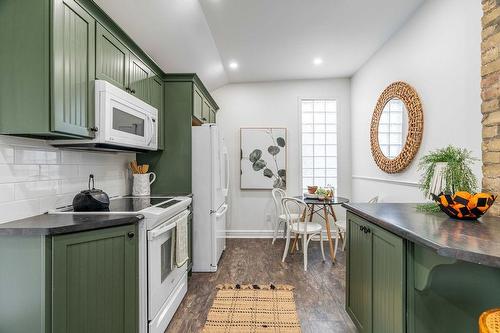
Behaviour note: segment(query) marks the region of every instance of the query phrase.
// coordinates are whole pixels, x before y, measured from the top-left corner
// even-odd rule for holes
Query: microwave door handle
[[[153,139],[155,130],[155,123],[153,122],[153,118],[148,116],[148,117],[150,124],[150,137],[148,141],[148,146],[150,145]]]

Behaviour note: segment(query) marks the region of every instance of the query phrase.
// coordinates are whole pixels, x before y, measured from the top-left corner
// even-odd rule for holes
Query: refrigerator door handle
[[[222,207],[222,211],[216,213],[216,218],[222,217],[226,212],[228,209],[228,205],[226,204],[225,203]]]
[[[223,153],[225,161],[225,188],[224,186],[223,192],[224,196],[227,196],[228,194],[229,182],[229,166],[230,168],[229,161],[229,155],[226,147],[223,148]]]

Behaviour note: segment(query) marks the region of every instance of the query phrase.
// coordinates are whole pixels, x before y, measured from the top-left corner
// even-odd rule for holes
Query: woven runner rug
[[[218,292],[208,315],[203,332],[208,333],[231,333],[235,332],[242,333],[246,332],[259,333],[266,333],[270,332],[281,333],[300,333],[301,331],[296,309],[293,292],[294,287],[289,285],[239,285],[226,284],[217,286]]]

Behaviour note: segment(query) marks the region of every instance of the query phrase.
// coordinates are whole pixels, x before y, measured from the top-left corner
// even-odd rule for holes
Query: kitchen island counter
[[[361,203],[348,203],[343,205],[347,210],[405,239],[430,248],[442,256],[494,267],[500,267],[500,218],[484,216],[479,221],[465,221],[452,219],[443,213],[425,213],[417,211],[416,204],[388,203],[373,204]]]
[[[465,221],[452,219],[443,213],[426,213],[417,211],[417,204],[391,203],[369,204],[348,203],[343,206],[347,209],[347,231],[346,310],[361,332],[405,332],[410,333],[425,332],[434,333],[443,332],[466,333],[478,331],[477,321],[482,312],[500,306],[500,218],[484,216],[479,221]]]

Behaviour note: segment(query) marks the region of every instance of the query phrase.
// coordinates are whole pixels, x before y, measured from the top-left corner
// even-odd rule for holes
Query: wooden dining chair
[[[286,233],[286,217],[282,202],[282,199],[287,196],[285,191],[283,189],[275,188],[272,191],[272,195],[275,207],[276,214],[276,218],[274,224],[274,230],[272,244],[274,244],[276,239],[278,235],[279,230],[283,227],[284,228],[283,237],[285,237]],[[298,213],[294,218],[298,218],[299,217]]]
[[[318,223],[308,221],[301,212],[306,211],[307,206],[303,200],[287,197],[282,198],[282,203],[285,213],[287,226],[286,233],[286,242],[282,260],[284,263],[288,252],[292,234],[295,236],[300,236],[302,240],[302,246],[304,257],[304,271],[307,271],[308,257],[308,246],[310,241],[314,236],[319,235],[320,239],[320,246],[324,262],[325,259],[322,230],[322,225]]]

